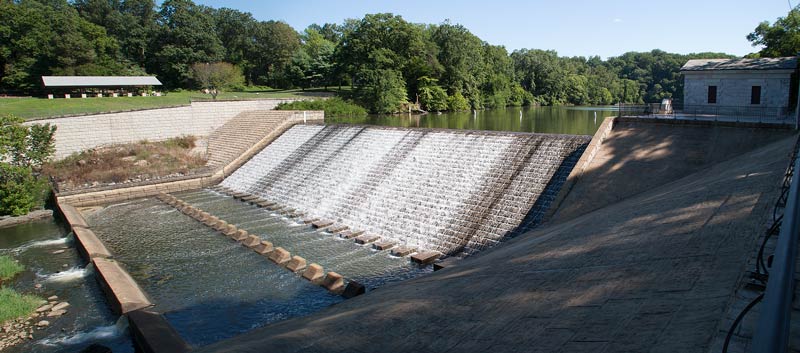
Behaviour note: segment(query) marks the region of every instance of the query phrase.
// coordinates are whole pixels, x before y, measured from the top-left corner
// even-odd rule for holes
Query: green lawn
[[[11,257],[3,255],[4,256],[0,256],[0,282],[13,278],[15,275],[24,270],[24,266],[21,265],[13,260]]]
[[[19,294],[12,289],[3,287],[4,288],[0,288],[0,323],[4,323],[5,321],[25,316],[32,313],[41,305],[46,302],[42,299],[32,295]]]
[[[75,98],[69,99],[59,98],[51,100],[44,98],[0,98],[0,114],[9,114],[28,119],[61,116],[121,111],[176,106],[189,104],[193,100],[211,100],[211,96],[197,91],[180,91],[178,92],[168,92],[160,97],[131,97]],[[250,89],[242,92],[221,92],[217,98],[218,100],[235,99],[297,98],[322,96],[335,94],[335,91],[326,91],[322,89],[314,89],[300,90]]]

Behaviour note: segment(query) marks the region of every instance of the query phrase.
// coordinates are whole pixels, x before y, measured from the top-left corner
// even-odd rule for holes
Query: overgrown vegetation
[[[346,101],[338,97],[315,100],[307,100],[291,102],[285,102],[280,104],[275,108],[278,110],[324,110],[326,117],[362,117],[367,115],[367,111],[362,107],[354,103]]]
[[[35,208],[43,206],[48,189],[46,180],[40,174],[42,164],[46,162],[52,155],[55,149],[53,136],[56,130],[55,126],[36,124],[26,126],[22,124],[23,120],[12,115],[0,116],[0,215],[12,215],[17,216],[26,214]]]
[[[9,288],[2,287],[4,288],[0,288],[0,323],[4,323],[6,321],[28,315],[34,312],[36,308],[44,302],[43,300],[35,296],[20,294]]]
[[[11,279],[17,274],[24,270],[24,266],[18,263],[10,257],[3,254],[0,258],[0,283]]]
[[[133,182],[141,181],[179,174],[184,175],[195,169],[203,167],[206,161],[205,150],[199,151],[195,150],[197,138],[193,136],[185,136],[158,142],[141,141],[136,143],[108,146],[89,150],[74,154],[62,160],[47,164],[43,167],[43,172],[53,177],[62,191],[78,188],[103,184]]]

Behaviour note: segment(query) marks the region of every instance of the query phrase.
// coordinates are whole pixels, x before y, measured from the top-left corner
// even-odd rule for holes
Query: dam
[[[506,237],[523,232],[539,223],[589,141],[588,137],[581,136],[412,129],[399,129],[338,125],[293,127],[221,183],[232,190],[259,196],[302,211],[309,217],[328,220],[364,232],[374,234],[399,246],[457,256],[469,255],[494,245]]]
[[[515,351],[536,346],[541,351],[637,350],[658,343],[666,352],[718,347],[744,293],[744,268],[772,204],[797,134],[785,128],[709,122],[664,121],[636,118],[604,119],[595,136],[410,128],[293,122],[267,141],[249,138],[255,147],[230,146],[231,151],[247,151],[232,168],[221,158],[222,172],[180,188],[156,185],[164,194],[129,192],[106,191],[109,201],[84,212],[85,224],[76,226],[92,230],[151,300],[152,306],[138,311],[156,312],[197,352],[257,351],[265,347],[286,352],[391,351],[414,348]],[[411,261],[416,255],[435,253],[437,269]],[[354,283],[367,290],[354,298],[341,294]],[[223,129],[232,144],[242,127]],[[338,276],[336,291],[322,280]],[[311,267],[319,270],[320,277],[305,277]],[[75,200],[103,199],[78,196]]]

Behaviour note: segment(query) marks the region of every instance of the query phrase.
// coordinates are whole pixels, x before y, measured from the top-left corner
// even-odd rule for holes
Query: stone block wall
[[[791,105],[789,101],[790,81],[790,73],[748,72],[704,72],[700,73],[685,73],[684,105],[687,110],[707,108],[723,109],[733,107],[739,107],[746,112],[748,110],[763,110],[776,115],[784,109]],[[761,86],[761,103],[757,105],[751,104],[751,86]],[[717,86],[717,101],[714,105],[708,103],[708,86]],[[720,112],[720,114],[738,114],[732,110],[731,112]]]
[[[186,135],[206,136],[235,116],[245,111],[274,109],[279,103],[293,100],[287,99],[269,99],[263,100],[203,102],[193,102],[188,106],[114,113],[46,119],[32,121],[25,124],[48,123],[58,126],[55,137],[56,148],[55,159],[62,159],[73,153],[105,145],[136,142],[144,139],[155,141]]]

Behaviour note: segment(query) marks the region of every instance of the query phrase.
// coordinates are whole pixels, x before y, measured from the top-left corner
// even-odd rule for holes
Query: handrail
[[[773,264],[771,268],[761,309],[752,343],[752,353],[779,353],[787,351],[790,331],[791,309],[794,287],[794,274],[797,257],[798,235],[800,231],[800,181],[795,178],[799,174],[795,173],[790,187],[782,224],[775,250]],[[800,171],[800,157],[794,163],[794,171]]]

